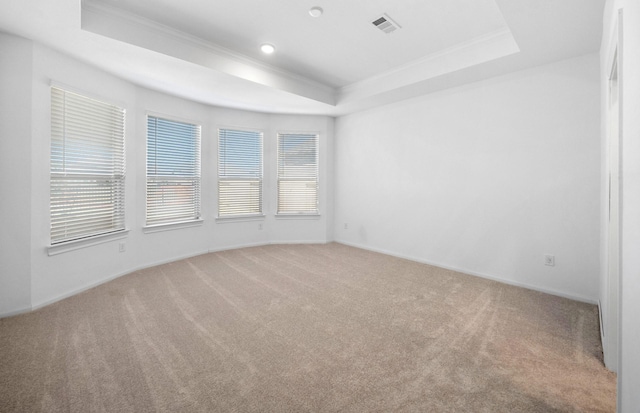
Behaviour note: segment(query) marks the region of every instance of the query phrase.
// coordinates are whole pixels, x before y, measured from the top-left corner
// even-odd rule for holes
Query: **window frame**
[[[275,184],[276,188],[275,201],[275,217],[278,219],[316,219],[321,216],[321,155],[321,138],[322,134],[318,131],[300,130],[280,130],[276,132],[275,153],[276,153],[275,166]],[[315,136],[315,172],[316,191],[315,195],[316,199],[316,207],[314,211],[298,211],[300,212],[286,211],[280,212],[280,184],[281,180],[280,173],[280,140],[282,135],[302,135]]]
[[[217,126],[217,152],[216,175],[217,179],[216,184],[217,207],[216,220],[220,222],[231,221],[249,221],[263,219],[265,216],[264,208],[265,210],[265,175],[264,171],[265,151],[265,134],[263,130],[249,127],[222,125]],[[243,133],[254,133],[259,135],[260,139],[260,175],[258,179],[259,185],[259,211],[252,213],[227,214],[221,215],[221,182],[230,179],[237,180],[255,181],[256,179],[250,179],[236,176],[236,177],[230,176],[222,179],[220,172],[222,167],[221,160],[221,131],[233,131]]]
[[[128,230],[126,226],[126,127],[126,106],[108,99],[52,81],[49,88],[50,139],[48,156],[49,166],[49,193],[48,202],[49,236],[48,255],[55,255],[60,253],[125,237]],[[98,229],[97,219],[88,221],[87,230],[66,237],[54,237],[54,225],[60,231],[72,232],[63,228],[70,226],[70,220],[53,219],[55,214],[64,215],[64,206],[54,206],[64,204],[64,198],[69,199],[67,208],[72,209],[74,188],[73,180],[76,184],[83,182],[87,185],[103,183],[97,187],[112,188],[109,207],[113,211],[108,216],[112,223],[111,228]],[[99,114],[110,119],[108,133],[96,133],[100,126],[104,127],[105,123],[86,115],[97,108],[101,109]],[[75,95],[76,103],[81,103],[74,112],[72,107],[67,106],[68,94]],[[66,195],[61,195],[60,190],[65,191],[64,181],[71,181],[66,187]],[[71,127],[71,117],[81,126]],[[94,203],[110,198],[94,197]],[[71,211],[66,215],[78,217],[78,212]],[[94,161],[88,167],[86,160],[94,157]],[[110,149],[107,154],[102,153],[105,147]],[[75,136],[75,145],[71,144],[72,136]],[[113,135],[118,137],[114,144]],[[93,127],[93,133],[86,132]],[[93,209],[101,209],[96,204]],[[76,191],[75,198],[79,196]]]
[[[145,195],[144,220],[143,233],[149,233],[177,229],[198,225],[204,222],[202,208],[202,188],[203,184],[202,171],[202,122],[192,119],[188,119],[177,116],[157,112],[147,111],[145,115],[145,160],[144,164],[145,168]],[[197,213],[191,217],[170,221],[149,223],[149,181],[150,177],[149,172],[149,124],[150,118],[159,119],[165,121],[197,127],[197,146],[195,163],[197,166],[197,193],[196,197],[197,201],[194,207]],[[186,179],[191,175],[176,175],[176,177]]]

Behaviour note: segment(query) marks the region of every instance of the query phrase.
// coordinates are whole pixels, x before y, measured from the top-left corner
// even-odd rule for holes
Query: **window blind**
[[[278,134],[277,159],[277,172],[277,213],[282,214],[318,214],[318,135],[312,134]]]
[[[125,212],[124,201],[125,165],[124,130],[125,113],[124,109],[52,86],[51,91],[51,139],[50,174],[50,236],[52,245],[60,243],[123,230],[125,226],[124,216]]]
[[[263,148],[263,134],[255,131],[220,129],[219,134],[218,157],[218,178],[219,217],[225,217],[247,215],[257,215],[262,214]]]
[[[200,218],[201,199],[200,144],[201,130],[200,126],[171,120],[153,116],[148,116],[147,129],[147,174],[146,197],[146,226],[194,221]]]

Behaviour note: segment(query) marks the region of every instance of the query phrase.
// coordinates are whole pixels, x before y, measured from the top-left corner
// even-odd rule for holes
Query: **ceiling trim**
[[[399,66],[391,70],[343,87],[338,90],[337,103],[340,104],[363,99],[413,84],[434,78],[520,52],[520,49],[508,27],[489,33],[458,44],[451,47],[426,56],[404,65]]]
[[[289,72],[248,57],[199,38],[159,23],[105,4],[99,1],[85,1],[81,2],[81,29],[90,32],[170,56],[263,85],[275,88],[331,105],[335,105],[336,90],[329,86],[297,74]]]
[[[333,106],[367,100],[375,96],[451,73],[519,52],[519,48],[508,27],[482,35],[364,80],[337,89],[305,77],[251,58],[200,38],[97,0],[86,0],[81,3],[81,26],[82,30],[124,42],[246,80],[287,92]]]

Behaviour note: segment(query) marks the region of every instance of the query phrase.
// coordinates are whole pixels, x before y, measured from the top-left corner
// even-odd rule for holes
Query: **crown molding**
[[[195,36],[96,0],[84,0],[81,5],[81,25],[83,30],[107,37],[193,63],[250,81],[292,93],[327,104],[334,105],[336,90],[332,87],[300,75],[282,69],[251,58]]]

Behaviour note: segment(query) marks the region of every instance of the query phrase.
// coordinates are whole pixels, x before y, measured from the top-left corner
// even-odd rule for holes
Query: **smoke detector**
[[[320,7],[314,6],[316,7],[312,7],[309,11],[309,13],[313,18],[318,17],[322,15],[323,13],[323,9]]]
[[[385,33],[389,34],[398,29],[402,27],[395,22],[385,13],[380,16],[372,21],[372,24]]]

